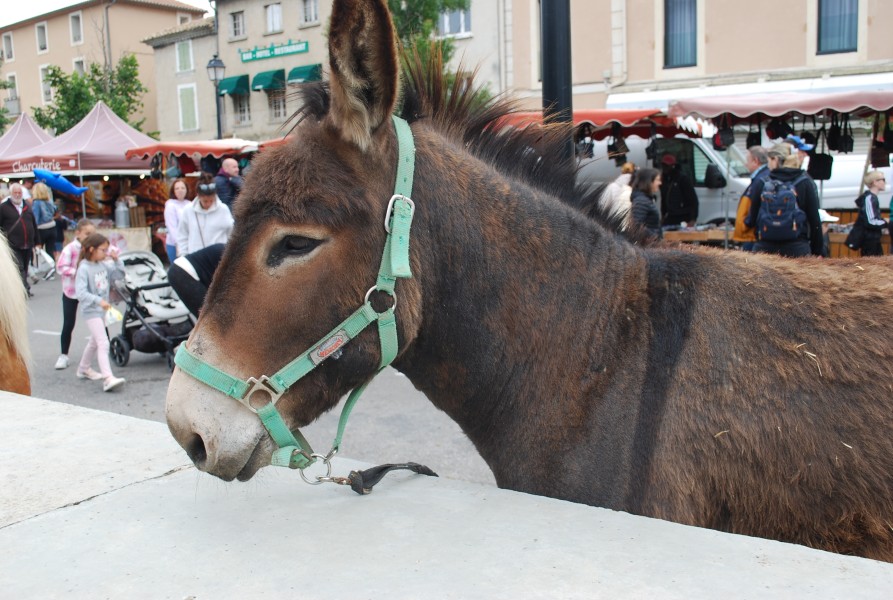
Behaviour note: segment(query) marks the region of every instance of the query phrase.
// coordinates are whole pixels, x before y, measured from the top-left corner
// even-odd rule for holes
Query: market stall
[[[174,141],[155,141],[147,145],[127,149],[125,155],[127,159],[151,160],[152,171],[154,176],[175,177],[198,172],[203,170],[216,173],[221,159],[231,157],[244,162],[260,147],[257,142],[236,138],[229,138],[217,140]]]
[[[759,94],[739,96],[719,96],[672,101],[667,116],[679,118],[697,117],[712,120],[717,127],[716,143],[727,146],[734,142],[734,126],[745,124],[757,136],[747,140],[762,140],[763,130],[769,139],[782,139],[791,133],[798,133],[815,147],[811,154],[808,169],[811,176],[819,182],[830,179],[833,172],[833,157],[826,152],[833,151],[843,154],[854,152],[854,142],[851,121],[859,119],[867,122],[872,129],[871,142],[865,161],[863,172],[871,166],[881,168],[890,166],[890,154],[893,150],[893,132],[890,121],[893,110],[893,90],[843,92],[826,94],[798,93]]]
[[[675,118],[671,118],[664,112],[657,108],[645,109],[577,109],[573,111],[573,123],[578,130],[585,129],[590,132],[592,139],[601,140],[619,133],[625,137],[634,136],[648,138],[658,134],[669,138],[683,132]],[[541,125],[544,121],[543,113],[538,110],[528,112],[515,112],[504,117],[497,123],[496,128],[508,126],[515,127],[524,127],[532,125]],[[691,133],[698,134],[697,130]]]
[[[107,105],[100,101],[78,124],[60,135],[36,147],[0,156],[0,173],[8,177],[34,177],[33,169],[41,169],[74,179],[80,187],[89,187],[88,191],[80,196],[81,215],[106,216],[110,214],[117,199],[132,194],[129,177],[144,178],[149,175],[149,160],[128,161],[124,156],[125,149],[153,142],[152,138],[134,129],[114,113]]]
[[[54,137],[38,126],[36,122],[26,113],[22,113],[9,130],[0,137],[0,158],[5,156],[28,151],[51,140]]]

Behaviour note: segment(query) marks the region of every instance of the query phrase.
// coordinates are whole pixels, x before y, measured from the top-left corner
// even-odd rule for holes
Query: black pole
[[[571,61],[570,0],[541,0],[541,20],[543,100],[544,115],[555,114],[558,121],[573,122]],[[566,145],[564,158],[572,159],[574,155],[573,138],[568,138]]]
[[[219,81],[215,81],[215,96],[216,110],[217,140],[222,139],[222,134],[221,113],[220,106]]]

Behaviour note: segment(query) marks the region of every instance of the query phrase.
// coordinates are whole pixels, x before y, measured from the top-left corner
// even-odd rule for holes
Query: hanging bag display
[[[849,115],[845,114],[843,118],[842,132],[840,137],[838,151],[842,153],[848,153],[853,152],[854,146],[854,139],[852,129],[849,120]]]
[[[814,181],[827,180],[831,178],[833,162],[833,157],[829,154],[818,151],[820,142],[826,142],[822,144],[823,148],[827,142],[825,128],[824,124],[817,133],[817,143],[814,152],[810,157],[807,172]]]
[[[826,141],[828,150],[837,151],[839,147],[841,135],[841,130],[838,118],[837,113],[833,113],[831,117],[831,124],[827,132]]]
[[[758,146],[762,144],[762,134],[761,127],[759,119],[756,119],[756,131],[753,130],[754,120],[751,120],[750,127],[746,139],[746,147],[750,148],[754,146]]]
[[[731,116],[724,114],[720,116],[717,130],[712,139],[714,149],[721,151],[734,144],[734,132],[732,128]]]

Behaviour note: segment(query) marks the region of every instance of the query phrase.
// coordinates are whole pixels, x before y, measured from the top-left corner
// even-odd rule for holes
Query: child
[[[70,348],[72,335],[76,320],[78,301],[75,290],[75,280],[82,241],[95,232],[95,226],[89,219],[82,219],[76,223],[75,240],[65,246],[57,260],[56,267],[62,278],[62,296],[63,322],[61,336],[61,353],[55,364],[55,369],[59,370],[67,368],[69,364],[68,352]]]
[[[123,271],[123,265],[119,259],[117,250],[109,251],[109,240],[100,233],[94,233],[84,238],[79,259],[75,284],[76,294],[87,326],[90,332],[90,338],[82,356],[77,372],[77,377],[94,380],[103,379],[103,391],[108,392],[124,384],[126,379],[115,377],[111,371],[109,357],[109,342],[103,318],[105,313],[111,306],[108,301],[109,295],[110,274],[118,270]],[[101,372],[99,374],[90,367],[95,354]],[[104,262],[108,254],[116,263],[112,264]]]

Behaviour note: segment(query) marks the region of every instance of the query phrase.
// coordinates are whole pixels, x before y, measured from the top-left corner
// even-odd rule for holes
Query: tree
[[[438,20],[443,13],[456,10],[469,10],[470,0],[387,0],[391,12],[397,35],[403,45],[408,48],[415,47],[421,49],[429,46],[430,40],[436,32]],[[449,61],[455,50],[452,40],[445,38],[441,44],[444,63]]]
[[[9,125],[12,123],[12,119],[10,118],[9,113],[5,106],[6,105],[0,105],[0,134],[4,133]],[[0,82],[0,90],[8,89],[12,87],[12,84],[8,81],[4,80]],[[2,61],[0,61],[0,67],[2,67]]]
[[[100,99],[107,104],[113,112],[140,131],[144,119],[132,123],[129,118],[143,106],[141,96],[147,91],[139,79],[138,63],[135,56],[131,54],[122,57],[114,69],[108,71],[99,64],[91,62],[84,74],[76,73],[66,74],[56,65],[49,66],[45,82],[53,91],[53,103],[47,107],[34,109],[34,118],[38,125],[46,129],[54,130],[57,135],[66,131],[82,120]]]

